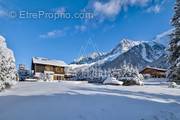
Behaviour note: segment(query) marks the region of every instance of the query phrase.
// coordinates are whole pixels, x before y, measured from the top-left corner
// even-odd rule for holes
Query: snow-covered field
[[[168,88],[167,85],[156,85],[134,86],[109,86],[101,85],[89,84],[85,82],[69,82],[22,82],[13,87],[13,88],[0,93],[0,120],[180,120],[180,88]]]

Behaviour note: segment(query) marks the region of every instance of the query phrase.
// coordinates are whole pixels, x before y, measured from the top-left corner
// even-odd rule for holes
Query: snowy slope
[[[22,82],[13,88],[0,94],[0,120],[179,120],[180,118],[180,93],[178,88],[173,89],[169,88],[165,85],[157,85],[133,86],[129,87],[125,86],[107,86],[99,85],[77,82],[61,82],[55,83],[39,82]]]
[[[152,62],[154,60],[149,59],[148,56],[145,44],[142,44],[142,50],[141,55],[144,60],[148,62]]]

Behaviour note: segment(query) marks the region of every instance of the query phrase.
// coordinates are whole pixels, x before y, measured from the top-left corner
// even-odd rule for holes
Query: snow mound
[[[174,82],[170,82],[168,87],[171,88],[176,88],[177,86],[178,85]]]
[[[102,83],[105,85],[123,85],[123,82],[122,81],[118,81],[116,78],[112,77],[107,77],[107,79]]]

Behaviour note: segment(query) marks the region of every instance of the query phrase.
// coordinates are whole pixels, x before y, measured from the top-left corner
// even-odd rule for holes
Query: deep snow
[[[12,88],[1,93],[0,94],[0,120],[180,120],[180,88],[168,88],[166,84],[161,85],[155,84],[156,85],[134,86],[117,86],[89,84],[85,82],[21,82]]]

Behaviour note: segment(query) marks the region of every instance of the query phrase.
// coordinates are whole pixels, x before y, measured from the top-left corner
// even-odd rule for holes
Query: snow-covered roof
[[[39,57],[33,57],[32,61],[33,60],[32,62],[38,64],[48,65],[57,66],[63,66],[64,67],[68,65],[64,62],[64,61],[52,59],[45,58]]]
[[[153,69],[161,71],[167,71],[167,69],[160,68],[147,66],[142,70],[141,71],[141,72],[146,69],[149,68],[149,69]]]

